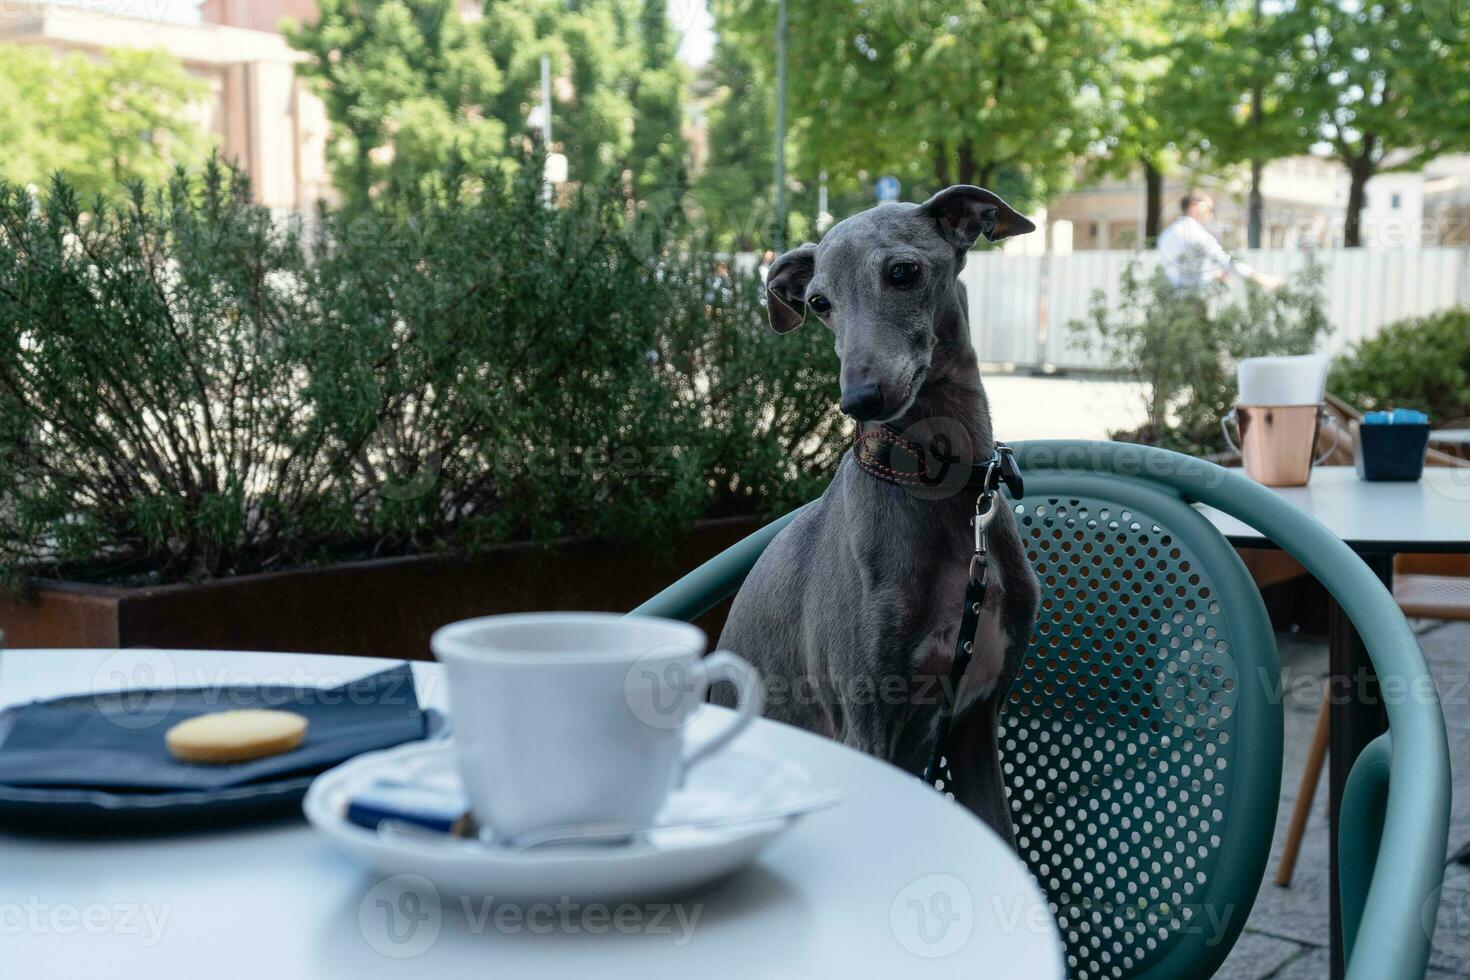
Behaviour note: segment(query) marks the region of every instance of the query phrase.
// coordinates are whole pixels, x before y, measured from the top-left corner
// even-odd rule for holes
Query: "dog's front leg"
[[[845,683],[841,699],[841,740],[844,745],[891,762],[890,718],[880,699],[863,679],[848,678]]]
[[[949,767],[954,779],[951,789],[956,800],[972,811],[993,829],[1014,849],[1015,837],[1007,799],[999,751],[998,710],[1001,695],[996,691],[984,700],[973,705],[962,716],[955,719],[949,742]]]

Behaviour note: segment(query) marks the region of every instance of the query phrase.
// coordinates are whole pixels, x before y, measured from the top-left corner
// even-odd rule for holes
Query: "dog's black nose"
[[[840,411],[859,421],[870,421],[878,417],[883,407],[883,397],[878,385],[867,383],[843,391],[840,401]]]

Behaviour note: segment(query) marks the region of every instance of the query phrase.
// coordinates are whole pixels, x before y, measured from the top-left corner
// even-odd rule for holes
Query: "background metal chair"
[[[1246,478],[1192,457],[1127,444],[1051,441],[1017,445],[1028,494],[1012,505],[1044,591],[1039,624],[1002,716],[1002,758],[1019,849],[1048,894],[1066,939],[1071,973],[1077,978],[1208,977],[1223,961],[1241,930],[1265,873],[1279,799],[1282,752],[1282,696],[1275,642],[1259,594],[1235,551],[1189,503],[1204,502],[1254,525],[1304,564],[1350,613],[1380,676],[1397,675],[1409,686],[1429,674],[1411,631],[1375,575],[1328,531]],[[1449,814],[1448,750],[1438,702],[1432,699],[1388,704],[1390,731],[1371,744],[1354,767],[1343,807],[1341,891],[1349,977],[1376,980],[1423,976],[1430,949],[1420,910],[1441,883]],[[787,515],[705,564],[634,611],[689,620],[734,594],[765,545],[795,515]]]

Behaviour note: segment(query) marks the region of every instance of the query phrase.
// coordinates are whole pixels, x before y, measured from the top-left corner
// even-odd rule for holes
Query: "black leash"
[[[1023,496],[1022,478],[1009,447],[999,444],[989,460],[976,464],[979,491],[972,520],[974,544],[963,608],[949,680],[948,696],[937,718],[932,749],[922,775],[923,781],[944,790],[953,783],[948,769],[947,744],[961,682],[973,656],[974,638],[988,587],[988,528],[999,512],[998,486],[1003,481],[1015,499]]]

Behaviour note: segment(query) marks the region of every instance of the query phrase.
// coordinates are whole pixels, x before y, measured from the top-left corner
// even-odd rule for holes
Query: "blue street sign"
[[[878,203],[896,202],[899,198],[901,189],[899,180],[895,177],[890,175],[885,175],[877,180],[875,187]]]

